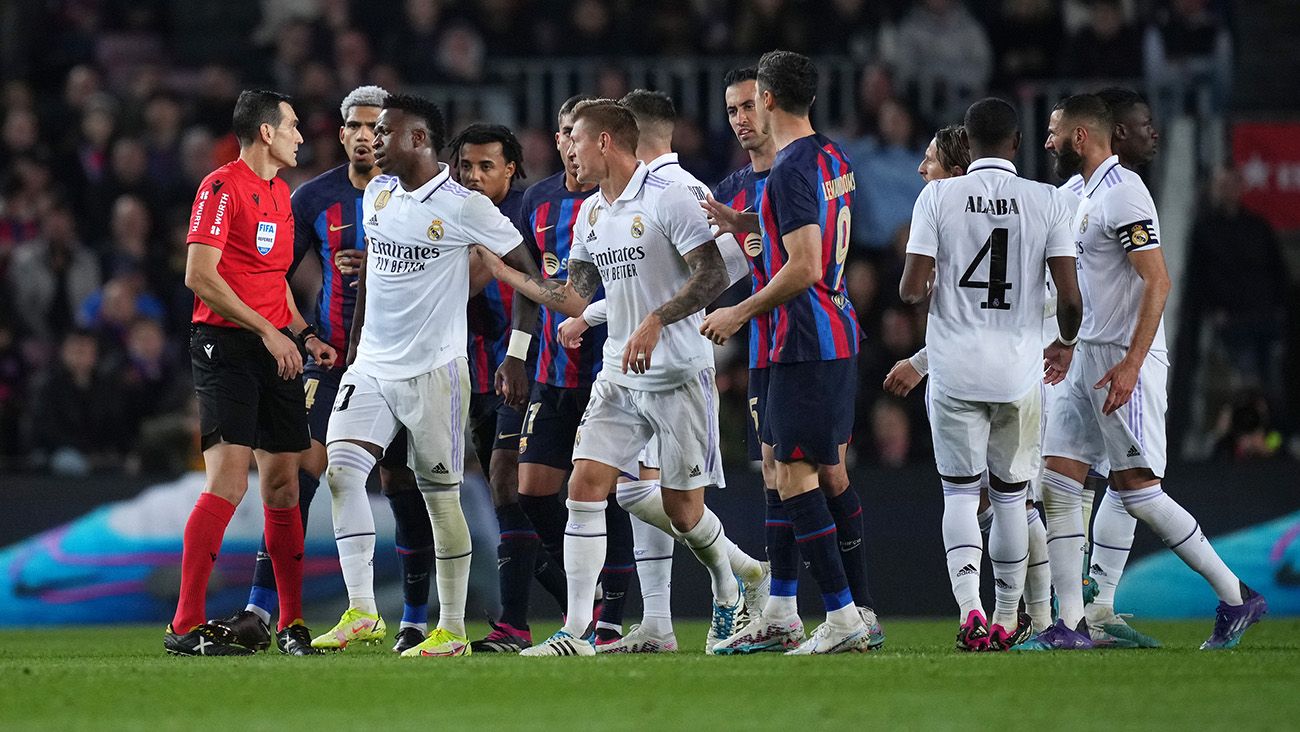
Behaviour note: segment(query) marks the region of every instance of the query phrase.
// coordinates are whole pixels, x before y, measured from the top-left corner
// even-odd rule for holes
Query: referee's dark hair
[[[502,125],[476,123],[468,126],[453,138],[449,144],[451,154],[458,157],[462,146],[468,144],[486,144],[497,143],[501,145],[503,157],[506,163],[513,163],[515,167],[514,179],[524,180],[526,176],[523,165],[523,154],[522,145],[510,129]]]
[[[815,98],[818,81],[818,70],[809,57],[791,51],[775,50],[763,54],[758,64],[756,78],[760,89],[770,92],[775,99],[777,107],[786,112],[799,116],[806,116]]]
[[[989,97],[976,102],[969,107],[965,114],[964,121],[965,134],[971,145],[985,149],[997,147],[1013,138],[1019,131],[1017,114],[1015,108],[1004,100],[994,97]]]
[[[1110,110],[1116,122],[1127,116],[1136,106],[1147,104],[1145,98],[1134,90],[1121,87],[1109,87],[1096,92],[1096,96],[1100,98]]]
[[[594,95],[580,93],[570,97],[562,103],[557,114],[558,117],[563,117],[571,114],[579,103],[595,99]]]
[[[1107,139],[1111,137],[1115,116],[1102,98],[1094,94],[1078,94],[1064,98],[1053,109],[1061,111],[1063,120],[1076,125],[1090,127],[1095,134],[1099,134]]]
[[[281,102],[292,104],[292,98],[285,94],[264,90],[243,90],[237,99],[233,112],[232,127],[241,147],[247,147],[259,139],[261,124],[269,124],[277,127],[282,120],[282,114],[279,106]]]
[[[639,139],[639,130],[635,116],[631,111],[613,99],[592,99],[580,103],[574,108],[573,119],[575,125],[579,120],[588,119],[597,132],[604,132],[609,134],[614,143],[628,152],[635,154]]]
[[[758,69],[754,66],[731,69],[724,75],[723,80],[724,87],[729,87],[745,81],[753,80],[757,80],[758,76]]]
[[[418,96],[403,94],[390,94],[383,102],[383,109],[397,109],[411,116],[418,117],[424,121],[428,131],[428,138],[435,153],[440,152],[445,145],[446,135],[445,123],[439,107],[431,101]]]

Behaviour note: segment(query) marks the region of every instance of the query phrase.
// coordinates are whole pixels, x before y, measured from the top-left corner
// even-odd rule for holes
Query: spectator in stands
[[[807,11],[788,0],[754,0],[745,4],[744,9],[735,19],[733,40],[735,52],[743,54],[760,54],[775,48],[796,49],[805,49],[809,47],[810,36]]]
[[[65,205],[59,204],[48,209],[42,218],[41,237],[18,248],[9,271],[8,286],[16,315],[26,333],[42,339],[58,339],[72,327],[82,302],[99,288],[100,272],[96,255],[78,240],[73,213]]]
[[[26,396],[29,367],[23,356],[14,326],[16,320],[12,315],[12,308],[0,304],[0,469],[19,462],[18,458],[26,453],[22,437],[22,420],[28,406]]]
[[[1011,92],[1019,82],[1052,78],[1058,69],[1057,57],[1064,39],[1064,32],[1057,3],[1052,0],[1002,0],[995,21],[990,24],[990,40],[997,60],[992,83],[994,88]]]
[[[1091,0],[1089,23],[1069,37],[1059,58],[1059,74],[1064,77],[1117,80],[1133,78],[1142,66],[1143,56],[1141,32],[1127,21],[1121,0]]]
[[[36,388],[34,403],[42,406],[29,414],[34,445],[52,470],[60,474],[87,475],[92,469],[110,467],[116,464],[128,437],[121,429],[121,400],[113,380],[104,374],[100,364],[98,346],[94,333],[74,329],[63,339],[58,365],[50,371]]]
[[[80,327],[97,335],[106,361],[113,362],[125,352],[129,328],[139,318],[148,318],[162,322],[166,314],[162,302],[145,288],[145,278],[138,270],[128,270],[119,273],[105,283],[101,289],[87,297],[83,303],[77,319]]]
[[[892,74],[883,63],[870,63],[864,67],[859,78],[856,101],[857,107],[857,127],[853,137],[860,138],[875,138],[879,136],[878,122],[881,108],[887,103],[897,98]]]
[[[88,192],[102,185],[108,176],[111,143],[117,127],[116,109],[117,105],[111,96],[100,93],[87,103],[75,129],[63,146],[58,164],[59,178],[67,188],[67,193],[76,204],[80,211],[89,205]]]
[[[403,22],[396,24],[383,42],[384,56],[395,65],[402,77],[414,83],[425,84],[437,81],[438,67],[434,50],[439,48],[442,24],[442,3],[438,0],[406,0],[403,5],[404,9]]]
[[[856,168],[857,189],[853,198],[853,242],[855,246],[876,249],[888,246],[897,230],[908,225],[916,198],[925,184],[916,174],[917,163],[925,154],[924,146],[918,144],[913,116],[905,106],[896,100],[890,100],[881,105],[877,125],[879,138],[856,141],[845,147]]]
[[[142,425],[148,420],[158,416],[183,410],[187,401],[189,382],[179,376],[175,358],[169,357],[163,328],[156,321],[146,318],[139,318],[129,325],[124,356],[114,369],[123,399],[122,429],[132,435],[138,434]]]
[[[1221,111],[1226,107],[1233,72],[1231,36],[1224,20],[1209,8],[1209,0],[1172,0],[1168,9],[1160,14],[1156,22],[1147,28],[1144,45],[1146,78],[1153,91],[1153,106],[1158,119],[1169,119],[1188,110],[1188,91],[1207,83],[1211,94],[1195,101],[1195,111],[1204,114]]]
[[[1224,168],[1215,173],[1210,190],[1210,204],[1192,227],[1183,299],[1185,318],[1181,333],[1195,339],[1206,324],[1242,382],[1259,386],[1272,404],[1280,403],[1282,385],[1277,367],[1284,329],[1284,312],[1288,283],[1287,266],[1276,235],[1268,220],[1241,207],[1242,180],[1239,171]],[[1193,368],[1197,358],[1187,364]]]
[[[898,26],[885,53],[886,59],[895,70],[898,82],[917,102],[922,115],[928,118],[946,120],[960,119],[968,105],[984,95],[993,70],[992,50],[984,28],[959,0],[920,0]]]
[[[49,207],[54,196],[54,180],[48,163],[44,158],[33,155],[25,155],[15,159],[1,180],[0,186],[0,278],[5,275],[12,255],[17,246],[36,239],[40,234],[40,214]]]
[[[1226,404],[1221,411],[1216,426],[1217,439],[1214,446],[1213,457],[1220,459],[1239,461],[1268,458],[1278,455],[1283,443],[1282,435],[1271,425],[1270,412],[1267,400],[1259,392],[1248,392],[1238,395],[1233,403]]]
[[[158,92],[147,100],[143,114],[144,134],[148,174],[154,185],[171,190],[178,190],[181,177],[180,144],[183,131],[184,111],[178,99],[169,93]]]
[[[107,239],[96,245],[101,257],[102,271],[110,278],[120,271],[135,270],[144,270],[151,265],[154,252],[150,242],[151,218],[149,209],[140,197],[124,193],[113,202]]]

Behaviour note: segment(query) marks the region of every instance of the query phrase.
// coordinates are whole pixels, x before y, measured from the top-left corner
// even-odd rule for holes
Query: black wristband
[[[309,324],[295,336],[298,342],[305,347],[306,340],[310,337],[319,337],[315,326]]]

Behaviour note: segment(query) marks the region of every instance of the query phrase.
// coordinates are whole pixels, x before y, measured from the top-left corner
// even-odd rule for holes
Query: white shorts
[[[588,459],[625,470],[636,462],[653,437],[660,447],[647,458],[658,458],[661,485],[669,489],[692,490],[722,483],[722,465],[718,432],[717,396],[713,369],[709,367],[676,388],[663,391],[645,391],[629,389],[598,377],[593,386],[590,399],[577,431],[573,453],[573,460]]]
[[[435,484],[457,484],[462,481],[465,446],[465,429],[469,405],[470,383],[466,358],[458,358],[433,371],[405,380],[382,380],[348,370],[342,378],[329,423],[329,441],[349,440],[367,442],[386,448],[393,440],[401,426],[405,426],[409,434],[408,464],[418,476]]]
[[[1000,403],[962,400],[945,394],[936,389],[928,389],[928,408],[938,473],[945,476],[956,477],[978,476],[987,468],[991,475],[1007,483],[1017,483],[1031,480],[1038,474],[1041,458],[1041,389],[1036,385],[1016,402]]]
[[[1137,384],[1128,403],[1110,415],[1103,415],[1102,408],[1108,395],[1108,389],[1093,389],[1094,385],[1125,356],[1126,349],[1119,346],[1080,342],[1064,384],[1065,392],[1055,405],[1050,418],[1044,444],[1044,455],[1062,457],[1087,463],[1102,473],[1138,468],[1148,468],[1158,477],[1163,477],[1167,461],[1165,421],[1167,405],[1168,360],[1165,353],[1149,353],[1140,370]]]

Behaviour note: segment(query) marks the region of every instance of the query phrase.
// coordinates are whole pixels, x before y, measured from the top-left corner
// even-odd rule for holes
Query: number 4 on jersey
[[[1011,306],[1006,294],[1013,286],[1007,279],[1007,264],[1008,232],[1007,228],[994,228],[977,255],[971,262],[959,281],[959,286],[987,290],[987,299],[980,304],[982,309],[1010,310]],[[987,254],[989,258],[989,268],[988,281],[978,281],[970,279]]]

